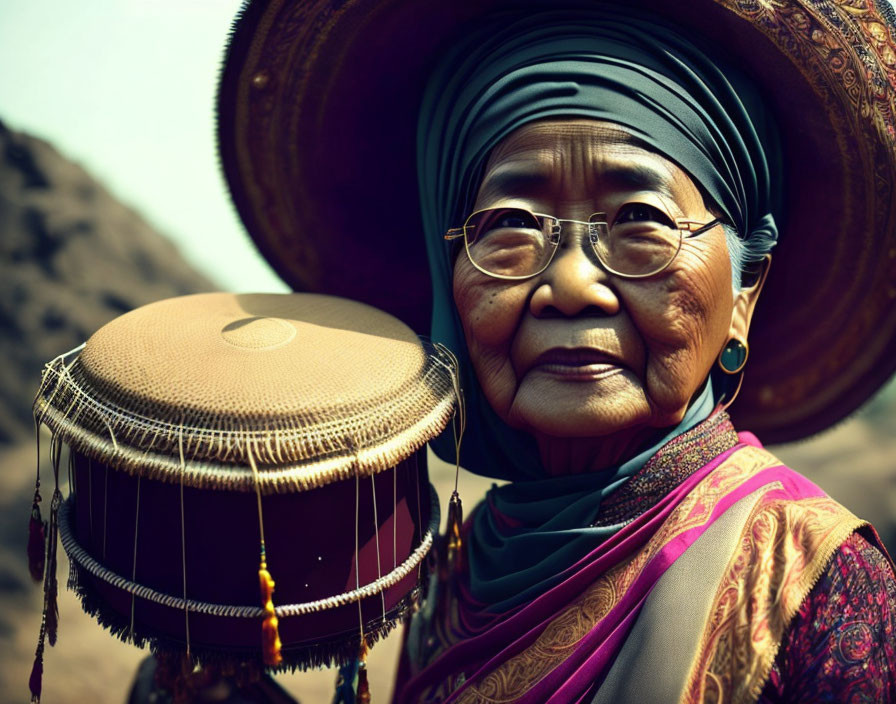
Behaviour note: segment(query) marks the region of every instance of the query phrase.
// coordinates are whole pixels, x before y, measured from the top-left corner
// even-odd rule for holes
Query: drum
[[[51,430],[55,484],[45,553],[31,548],[37,565],[46,557],[45,610],[37,661],[42,654],[44,635],[55,641],[55,532],[72,562],[70,585],[80,596],[85,609],[119,637],[164,653],[184,653],[198,661],[256,662],[261,667],[305,667],[349,661],[387,631],[419,602],[425,559],[438,528],[439,504],[426,476],[425,443],[446,428],[455,412],[458,393],[452,355],[442,348],[423,342],[402,322],[368,305],[323,295],[211,293],[171,299],[141,307],[105,325],[80,348],[47,364],[34,408],[36,420]],[[69,447],[69,494],[64,500],[59,476],[63,445]],[[40,532],[38,480],[32,524]]]

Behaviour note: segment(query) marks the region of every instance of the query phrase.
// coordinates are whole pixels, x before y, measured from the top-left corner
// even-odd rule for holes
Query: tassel
[[[47,601],[47,613],[46,620],[47,636],[50,646],[55,646],[57,640],[58,624],[59,617],[57,595],[58,587],[55,577],[49,586]]]
[[[457,570],[462,544],[461,530],[463,522],[463,509],[461,500],[456,489],[452,494],[449,501],[447,523],[447,541],[448,563]]]
[[[46,568],[44,617],[46,625],[46,634],[50,645],[54,646],[57,640],[58,622],[58,594],[57,573],[58,511],[62,498],[61,492],[57,489],[54,493],[51,505],[51,512],[48,533],[47,563]]]
[[[367,674],[367,658],[368,648],[366,640],[362,640],[362,645],[358,663],[358,677],[356,700],[357,704],[370,704],[371,698]]]
[[[29,680],[29,686],[31,694],[31,700],[33,704],[38,704],[40,700],[42,688],[43,662],[43,645],[42,641],[38,647]]]
[[[331,704],[355,704],[356,699],[355,693],[359,664],[357,660],[353,660],[339,667],[336,681],[334,697]]]
[[[281,645],[278,628],[278,621],[272,600],[275,583],[267,569],[264,553],[264,548],[262,545],[262,555],[259,572],[259,579],[265,616],[262,626],[263,660],[265,665],[272,666],[278,665],[282,662]]]
[[[42,500],[40,495],[38,482],[34,495],[29,524],[29,532],[27,550],[30,574],[35,582],[43,581],[46,557],[46,524],[42,519],[39,504]]]

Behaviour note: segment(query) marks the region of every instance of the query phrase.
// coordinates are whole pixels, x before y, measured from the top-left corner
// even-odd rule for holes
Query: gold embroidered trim
[[[818,497],[798,501],[778,500],[758,505],[744,526],[738,548],[731,557],[715,596],[688,679],[682,701],[691,704],[755,702],[765,685],[785,630],[839,546],[865,523],[828,497]]]

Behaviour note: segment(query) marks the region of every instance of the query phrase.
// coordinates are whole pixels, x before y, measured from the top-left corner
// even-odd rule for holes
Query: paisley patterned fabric
[[[854,533],[840,548],[792,621],[771,671],[769,679],[759,699],[759,704],[781,704],[785,702],[865,702],[877,704],[896,703],[896,583],[889,562],[882,552],[859,533]]]

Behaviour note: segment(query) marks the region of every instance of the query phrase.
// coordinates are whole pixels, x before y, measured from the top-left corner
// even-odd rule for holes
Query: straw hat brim
[[[896,43],[892,9],[882,0],[777,0],[771,4],[728,0],[691,0],[685,3],[639,0],[633,4],[693,30],[721,48],[758,83],[780,126],[784,150],[786,219],[750,334],[750,354],[740,395],[731,410],[737,424],[772,443],[808,436],[839,421],[868,399],[896,370],[896,83]],[[292,288],[355,298],[393,313],[421,333],[428,333],[431,297],[417,193],[415,144],[417,114],[425,82],[441,52],[470,21],[497,8],[514,7],[524,11],[557,4],[547,0],[509,3],[505,0],[347,0],[272,1],[249,2],[233,28],[217,97],[221,163],[237,208],[251,236],[276,271]]]

